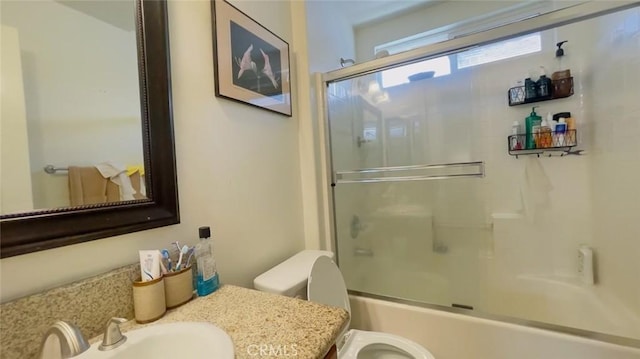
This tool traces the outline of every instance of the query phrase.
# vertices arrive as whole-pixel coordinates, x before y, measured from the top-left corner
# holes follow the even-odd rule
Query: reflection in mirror
[[[2,147],[1,167],[2,195],[0,214],[7,214],[145,198],[143,142],[137,53],[135,1],[44,1],[1,1],[2,43],[2,114],[0,128]]]
[[[2,1],[2,122],[0,127],[2,164],[2,210],[0,214],[0,254],[2,258],[48,249],[179,223],[179,214],[172,114],[167,4],[165,0],[107,1],[77,1],[67,2],[45,0],[37,2],[19,1]],[[59,33],[61,29],[71,28],[64,38],[54,38],[50,33]],[[32,34],[41,24],[48,24],[41,34]],[[25,6],[36,12],[27,14],[17,11]],[[38,61],[35,53],[49,60]],[[82,33],[90,34],[89,42]],[[5,45],[14,51],[4,51]],[[61,18],[55,14],[67,14]]]

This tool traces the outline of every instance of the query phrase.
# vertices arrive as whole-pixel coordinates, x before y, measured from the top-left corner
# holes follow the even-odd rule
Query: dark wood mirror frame
[[[137,0],[136,5],[138,56],[142,117],[142,128],[145,159],[145,176],[148,199],[69,208],[50,209],[33,212],[3,215],[0,222],[0,256],[4,258],[88,241],[133,232],[179,223],[177,182],[171,99],[169,40],[167,17],[167,5],[165,0]]]

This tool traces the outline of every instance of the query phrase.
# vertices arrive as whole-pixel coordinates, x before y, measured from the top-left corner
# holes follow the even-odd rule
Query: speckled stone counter
[[[121,325],[122,330],[126,331],[156,324],[187,321],[208,322],[214,324],[227,332],[234,342],[236,358],[263,358],[269,355],[256,355],[256,346],[264,345],[291,349],[295,347],[296,359],[309,359],[322,358],[334,343],[338,335],[348,319],[348,314],[344,309],[325,306],[307,301],[229,285],[225,285],[209,296],[197,298],[178,308],[169,311],[158,321],[144,325],[139,325],[132,320]],[[93,343],[100,337],[92,339]]]

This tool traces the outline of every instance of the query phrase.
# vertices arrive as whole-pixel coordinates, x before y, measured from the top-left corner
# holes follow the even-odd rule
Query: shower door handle
[[[354,247],[354,256],[365,257],[372,257],[374,256],[374,252],[370,249],[368,249],[356,247],[355,249]]]

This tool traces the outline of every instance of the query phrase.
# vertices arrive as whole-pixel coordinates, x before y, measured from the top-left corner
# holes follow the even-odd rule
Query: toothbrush
[[[161,272],[163,275],[167,273],[168,271],[166,267],[163,262],[163,256],[161,251],[159,249],[157,254],[158,258],[160,258],[159,262],[161,270]]]
[[[188,267],[190,264],[192,258],[195,252],[195,246],[194,246],[190,248],[189,249],[189,253],[190,251],[187,261],[186,266]]]
[[[181,269],[181,265],[183,257],[184,254],[188,253],[189,249],[190,248],[186,245],[184,245],[180,251],[179,258],[179,259],[176,266],[176,271],[178,271]]]
[[[171,243],[174,244],[176,247],[179,254],[181,252],[181,248],[179,242],[177,241]]]
[[[163,260],[164,258],[167,262],[167,270],[170,271],[171,271],[171,259],[169,255],[169,251],[166,249],[162,249],[161,254],[162,252]]]

